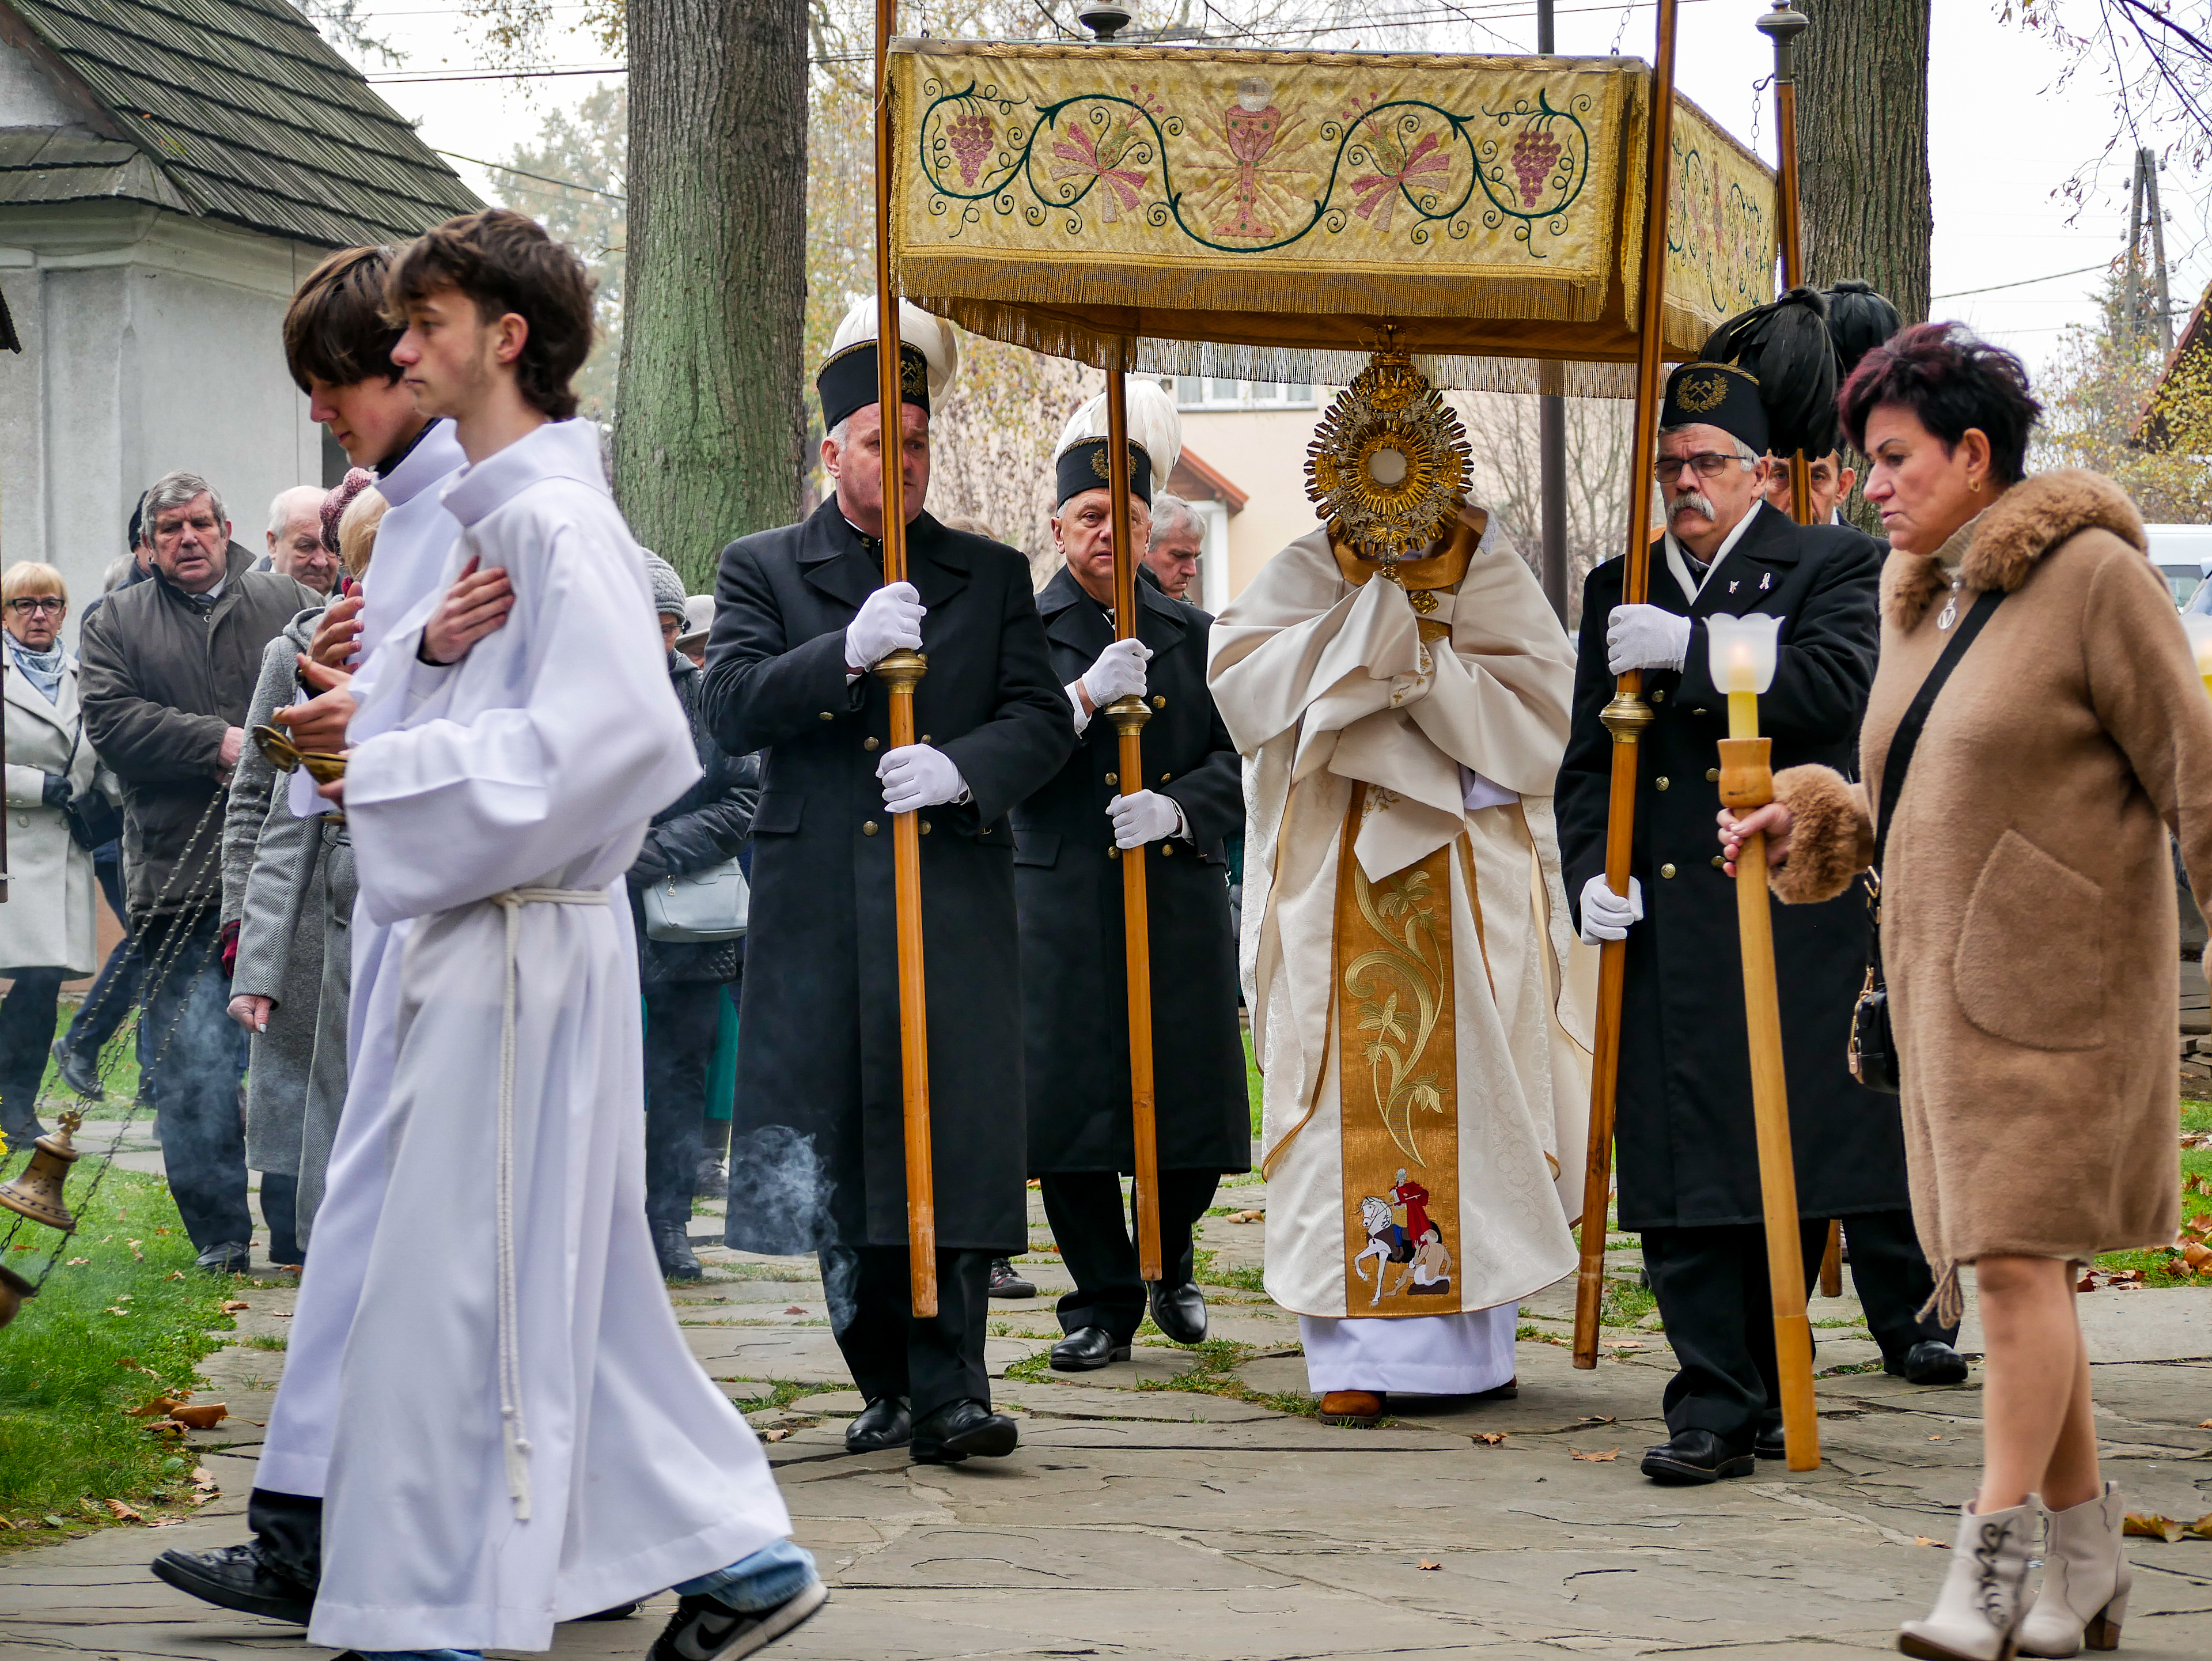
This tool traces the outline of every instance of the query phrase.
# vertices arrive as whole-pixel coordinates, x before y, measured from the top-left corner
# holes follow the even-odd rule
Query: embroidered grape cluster
[[[1545,196],[1550,175],[1564,149],[1558,138],[1532,125],[1517,134],[1512,148],[1511,157],[1523,206],[1533,209]]]
[[[948,123],[948,143],[957,161],[963,186],[973,187],[983,161],[994,145],[994,123],[989,114],[971,109]]]

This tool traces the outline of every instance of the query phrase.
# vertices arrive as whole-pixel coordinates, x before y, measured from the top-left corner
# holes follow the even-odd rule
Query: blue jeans
[[[731,1608],[750,1614],[775,1608],[799,1593],[817,1577],[811,1555],[788,1539],[776,1542],[731,1566],[672,1587],[680,1596],[711,1596]],[[363,1652],[364,1661],[478,1661],[481,1652],[442,1649],[435,1651]]]
[[[149,973],[142,1019],[149,1086],[158,1110],[168,1184],[193,1245],[202,1252],[219,1244],[249,1243],[252,1237],[239,1092],[247,1058],[247,1035],[227,1016],[230,983],[221,964],[217,912],[212,905],[200,914],[151,921],[138,934]]]

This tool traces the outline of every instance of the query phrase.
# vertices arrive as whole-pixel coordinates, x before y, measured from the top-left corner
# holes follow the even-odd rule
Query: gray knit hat
[[[642,550],[656,615],[675,615],[681,621],[684,617],[686,592],[682,578],[670,563],[649,550]]]

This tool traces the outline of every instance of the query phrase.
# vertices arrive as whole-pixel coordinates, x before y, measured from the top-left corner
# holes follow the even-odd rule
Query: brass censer
[[[272,725],[260,725],[252,728],[252,737],[264,757],[276,770],[289,774],[303,767],[318,784],[328,783],[343,776],[347,767],[343,755],[301,751],[285,731]]]
[[[71,1142],[71,1134],[82,1124],[82,1116],[73,1109],[60,1116],[58,1130],[35,1140],[33,1155],[23,1171],[0,1187],[0,1206],[27,1218],[67,1233],[74,1232],[77,1222],[64,1202],[64,1189],[70,1168],[81,1156]]]

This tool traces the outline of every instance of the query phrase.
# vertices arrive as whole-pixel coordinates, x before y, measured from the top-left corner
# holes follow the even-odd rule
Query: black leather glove
[[[52,809],[61,809],[66,806],[72,798],[72,794],[68,778],[64,775],[46,771],[44,775],[42,788],[42,806]]]

